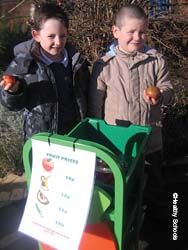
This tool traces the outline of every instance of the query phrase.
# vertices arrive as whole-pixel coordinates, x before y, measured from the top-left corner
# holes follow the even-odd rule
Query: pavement
[[[38,250],[37,246],[37,242],[33,239],[19,232],[18,231],[19,224],[21,220],[25,205],[28,192],[25,175],[24,173],[20,176],[13,174],[9,174],[3,178],[0,178],[0,250]]]
[[[188,250],[188,180],[187,182],[188,167],[185,172],[178,170],[174,167],[167,172],[168,178],[166,191],[168,204],[168,207],[157,207],[151,212],[146,210],[144,221],[141,229],[139,245],[139,250],[168,250],[166,249],[175,250]],[[37,241],[19,232],[18,229],[24,210],[28,192],[26,182],[25,175],[18,176],[13,174],[11,174],[3,178],[0,178],[0,250],[38,250],[38,246]],[[178,178],[178,173],[181,173],[185,178]],[[177,236],[176,240],[173,240],[173,234],[174,232],[174,237]],[[159,217],[155,215],[160,215]]]
[[[22,200],[23,199],[27,197],[27,193],[28,193],[26,181],[25,174],[23,174],[20,176],[10,173],[11,174],[7,174],[4,178],[0,178],[0,208],[8,205],[16,201]]]

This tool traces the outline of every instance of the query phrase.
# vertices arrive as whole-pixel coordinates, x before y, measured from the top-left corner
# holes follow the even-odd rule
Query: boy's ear
[[[40,41],[39,36],[39,34],[37,30],[33,29],[31,32],[33,39],[38,42]]]
[[[119,38],[119,28],[115,25],[113,25],[112,28],[112,32],[114,37],[117,39]]]

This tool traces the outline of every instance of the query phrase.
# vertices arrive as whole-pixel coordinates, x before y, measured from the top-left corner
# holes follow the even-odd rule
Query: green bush
[[[14,29],[12,30],[9,26],[8,27],[4,21],[2,22],[1,20],[0,25],[0,72],[2,75],[2,72],[7,66],[13,57],[13,50],[14,46],[20,42],[29,38],[30,36],[30,31],[28,30],[24,31],[22,30],[20,25],[19,24],[15,25]]]
[[[0,104],[0,156],[1,154],[0,161],[0,178],[4,176],[8,172],[13,172],[18,173],[23,170],[22,167],[22,142],[21,138],[22,134],[22,127],[21,123],[20,114],[19,112],[13,112],[9,111],[5,108],[3,108]]]

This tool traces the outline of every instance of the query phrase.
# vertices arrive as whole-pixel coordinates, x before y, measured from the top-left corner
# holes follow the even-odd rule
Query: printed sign
[[[25,209],[19,230],[24,233],[59,250],[77,250],[79,245],[82,234],[87,220],[92,194],[94,182],[95,163],[96,157],[95,153],[83,150],[76,149],[51,143],[44,142],[32,139],[32,150],[33,154],[32,163],[32,173],[28,197]]]

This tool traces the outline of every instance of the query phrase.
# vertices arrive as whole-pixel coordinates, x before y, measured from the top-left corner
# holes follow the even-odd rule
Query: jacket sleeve
[[[2,105],[6,107],[10,110],[13,111],[18,111],[25,107],[25,99],[26,87],[24,83],[24,80],[20,78],[17,74],[17,73],[19,66],[19,65],[15,59],[10,63],[4,74],[16,76],[20,82],[19,88],[17,92],[13,93],[5,90],[1,86],[0,91],[0,100]]]
[[[170,80],[170,76],[168,68],[166,61],[163,56],[160,56],[158,59],[158,65],[157,69],[158,71],[156,75],[157,75],[157,87],[158,87],[163,90],[161,97],[160,104],[165,105],[169,105],[172,100],[174,93],[173,87]]]
[[[27,53],[29,50],[30,52],[35,43],[34,39],[29,39],[31,40],[25,41],[23,42],[18,44],[15,46],[13,51],[15,56],[16,56],[21,53]]]
[[[84,63],[82,63],[80,68],[79,69],[76,73],[76,83],[75,87],[77,102],[78,103],[81,120],[85,118],[87,114],[88,98],[88,88],[90,80],[90,73],[87,61],[85,59]]]
[[[0,94],[1,104],[9,109],[9,110],[14,111],[20,111],[23,107],[24,109],[25,103],[25,96],[23,88],[23,86],[19,88],[19,89],[16,93],[12,93],[3,89],[2,87],[0,90]]]
[[[94,63],[92,71],[90,84],[89,86],[89,90],[88,109],[88,116],[90,117],[102,119],[104,118],[104,109],[106,93],[106,86],[103,80],[102,79],[103,68],[104,64],[102,61],[103,60],[98,60],[98,61]]]

